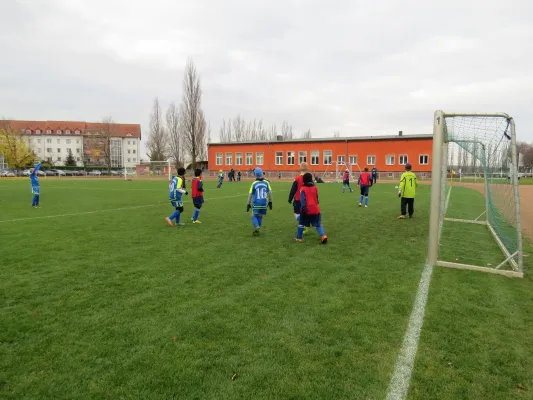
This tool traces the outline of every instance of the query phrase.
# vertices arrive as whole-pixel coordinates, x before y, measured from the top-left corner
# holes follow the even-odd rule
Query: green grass
[[[244,211],[249,183],[225,184],[221,190],[215,190],[216,182],[206,182],[206,200],[201,216],[202,225],[190,225],[192,205],[187,197],[182,228],[168,228],[162,220],[172,211],[166,199],[167,183],[163,181],[42,180],[42,209],[30,209],[31,196],[28,181],[0,181],[0,300],[0,399],[349,399],[384,399],[408,321],[426,256],[429,186],[420,185],[414,220],[397,221],[399,202],[392,184],[379,184],[372,188],[369,209],[357,208],[357,194],[340,194],[340,184],[319,185],[324,227],[330,240],[324,247],[314,231],[301,244],[294,241],[296,224],[286,197],[291,183],[273,182],[274,210],[268,212],[260,238],[251,236],[251,216]],[[533,298],[529,274],[523,281],[473,272],[437,269],[432,281],[429,304],[409,398],[498,399],[516,398],[518,382],[525,386],[519,398],[531,398],[533,362]]]

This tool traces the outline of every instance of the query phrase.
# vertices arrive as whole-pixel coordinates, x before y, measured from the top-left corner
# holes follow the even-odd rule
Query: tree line
[[[192,162],[192,168],[196,169],[197,161],[207,161],[207,144],[209,140],[210,132],[202,107],[202,92],[200,84],[200,78],[193,61],[189,60],[186,66],[183,81],[183,92],[181,102],[178,107],[174,102],[170,104],[164,116],[158,98],[155,98],[150,118],[148,138],[146,143],[147,154],[151,161],[164,161],[171,159],[176,168],[183,166],[187,158]]]
[[[517,153],[519,154],[519,158],[520,164],[525,171],[529,171],[533,170],[533,143],[519,142],[517,144]]]
[[[262,119],[246,120],[239,115],[234,118],[227,120],[223,119],[219,132],[220,141],[225,143],[230,142],[263,141],[274,141],[278,139],[278,135],[283,140],[290,140],[295,138],[292,126],[288,121],[283,121],[279,130],[276,124],[268,126],[264,125]],[[309,129],[301,133],[300,138],[305,139],[309,139],[312,137],[311,130]]]

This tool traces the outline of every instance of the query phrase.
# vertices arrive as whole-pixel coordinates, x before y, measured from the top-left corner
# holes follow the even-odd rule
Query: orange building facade
[[[299,170],[299,164],[304,161],[308,163],[311,171],[316,172],[335,171],[335,164],[345,164],[350,166],[354,172],[367,167],[371,169],[375,167],[381,172],[393,172],[404,171],[404,164],[411,163],[414,172],[430,173],[432,166],[432,135],[413,135],[407,136],[400,135],[396,136],[308,139],[300,139],[285,141],[272,141],[229,143],[211,143],[208,147],[209,170],[213,171],[234,169],[245,171],[257,167],[270,172],[295,172]]]

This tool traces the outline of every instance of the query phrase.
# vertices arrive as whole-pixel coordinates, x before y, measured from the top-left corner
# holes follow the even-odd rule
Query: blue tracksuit
[[[41,163],[38,163],[33,172],[29,175],[31,183],[33,196],[32,205],[32,207],[35,207],[39,205],[40,187],[40,185],[37,173],[41,166]]]

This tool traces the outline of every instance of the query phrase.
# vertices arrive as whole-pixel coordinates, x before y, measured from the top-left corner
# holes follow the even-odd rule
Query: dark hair
[[[365,172],[368,172],[368,168],[366,166],[364,169]]]
[[[303,181],[304,183],[308,183],[313,182],[313,177],[311,173],[308,172],[303,175]]]
[[[196,168],[194,173],[195,177],[199,177],[202,173],[202,169],[198,168]]]
[[[185,168],[181,167],[179,169],[178,167],[177,174],[180,176],[185,175],[186,171]]]

